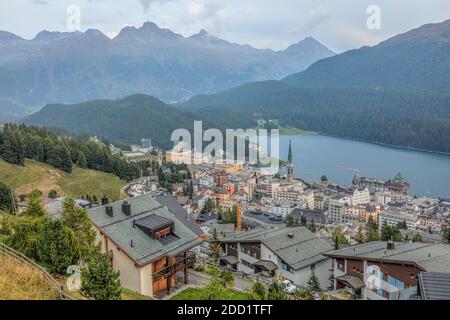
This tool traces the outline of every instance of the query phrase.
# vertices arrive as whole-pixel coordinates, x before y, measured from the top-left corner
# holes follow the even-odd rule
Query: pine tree
[[[81,151],[80,152],[79,150],[78,155],[77,163],[80,168],[87,168],[88,166],[88,165],[85,154]]]
[[[269,285],[268,292],[268,300],[288,300],[288,298],[287,294],[283,291],[283,287],[281,283],[278,281],[271,281],[273,282]]]
[[[15,197],[14,193],[10,187],[1,182],[0,183],[0,212],[3,211],[10,213],[14,213],[14,207]]]
[[[295,219],[294,218],[292,214],[288,214],[285,219],[285,221],[286,227],[290,228],[297,227],[299,226],[299,222]]]
[[[95,243],[96,237],[95,232],[92,228],[90,221],[87,214],[87,210],[78,206],[75,202],[73,198],[67,197],[63,204],[63,210],[61,220],[64,226],[72,230],[75,236],[76,241],[80,252],[80,257],[83,261],[87,261],[91,255],[95,252],[99,251],[99,247]]]
[[[55,219],[55,221],[48,219],[44,223],[37,242],[37,253],[40,262],[44,265],[47,270],[53,274],[60,275],[65,275],[69,266],[77,264],[80,257],[79,248],[75,236],[71,230],[63,225],[61,221]]]
[[[217,231],[214,227],[213,234],[213,238],[210,245],[210,257],[211,261],[215,264],[217,264],[221,254],[222,250],[218,237]]]
[[[320,283],[314,272],[315,271],[312,271],[307,283],[308,287],[309,290],[313,292],[318,292],[321,290],[320,287]]]
[[[39,217],[43,217],[47,214],[42,204],[41,198],[42,196],[42,192],[36,189],[31,192],[31,193],[27,198],[27,207],[23,214],[26,216]]]
[[[26,256],[37,261],[39,260],[37,252],[37,244],[44,222],[48,218],[29,216],[10,216],[9,219],[1,221],[3,224],[7,223],[8,234],[10,234],[5,243],[12,248],[20,252]]]
[[[86,267],[82,270],[81,277],[81,287],[80,292],[84,296],[98,300],[120,300],[121,298],[122,289],[120,281],[120,272],[114,271],[107,255],[96,253],[89,260]]]
[[[73,164],[68,150],[65,146],[60,143],[55,146],[50,154],[49,159],[49,164],[56,168],[60,169],[68,173],[71,173]]]

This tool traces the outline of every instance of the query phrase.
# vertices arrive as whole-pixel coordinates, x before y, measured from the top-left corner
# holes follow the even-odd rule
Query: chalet
[[[333,249],[328,243],[318,237],[306,228],[302,227],[296,228],[271,229],[267,230],[255,230],[237,234],[233,237],[222,239],[221,242],[223,246],[225,255],[220,258],[220,263],[225,266],[244,273],[252,275],[260,275],[268,277],[274,277],[285,280],[286,279],[291,281],[299,287],[307,287],[307,282],[313,271],[320,282],[321,287],[325,289],[328,285],[331,265],[331,260],[322,254]]]
[[[347,291],[355,299],[380,300],[398,300],[408,299],[417,292],[419,273],[424,272],[450,272],[450,244],[403,243],[385,242],[377,241],[333,251],[324,254],[333,260],[333,272],[335,279],[335,289]]]
[[[203,240],[201,230],[196,226],[194,221],[188,221],[187,215],[171,196],[163,195],[156,196],[148,195],[143,195],[109,204],[106,198],[102,198],[102,205],[88,210],[88,214],[93,224],[97,235],[97,239],[101,244],[102,251],[108,254],[114,269],[120,271],[120,279],[123,287],[147,296],[154,296],[169,293],[173,287],[188,283],[188,266],[194,262],[195,257],[191,250],[201,244]],[[179,278],[183,279],[183,283],[179,283]]]

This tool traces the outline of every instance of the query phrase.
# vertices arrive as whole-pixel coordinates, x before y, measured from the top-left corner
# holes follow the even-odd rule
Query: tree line
[[[0,235],[5,244],[32,259],[52,274],[60,277],[67,275],[69,268],[73,266],[80,266],[80,277],[81,283],[80,292],[83,296],[100,300],[120,299],[122,290],[119,278],[119,272],[114,271],[107,255],[101,253],[100,245],[96,240],[96,235],[90,223],[86,209],[79,207],[71,197],[66,198],[63,204],[61,218],[50,218],[41,202],[42,194],[39,190],[34,190],[27,198],[27,207],[21,214],[5,213],[0,215]]]
[[[122,158],[121,154],[116,153],[114,154],[108,146],[93,140],[85,140],[64,136],[59,136],[49,131],[48,129],[35,126],[31,126],[11,124],[5,124],[3,128],[0,132],[0,157],[8,163],[24,166],[26,157],[42,163],[46,163],[67,173],[71,173],[74,166],[92,169],[108,173],[113,173],[123,180],[130,181],[140,177],[141,171],[139,164],[132,162],[128,162]]]

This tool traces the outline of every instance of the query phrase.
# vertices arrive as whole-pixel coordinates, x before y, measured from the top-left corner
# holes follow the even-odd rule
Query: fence
[[[29,266],[40,272],[49,285],[55,289],[58,294],[58,298],[61,300],[75,300],[74,298],[68,295],[64,291],[64,286],[62,285],[55,279],[43,268],[37,264],[29,258],[13,249],[1,243],[0,244],[0,253],[2,253],[8,257],[12,258],[19,262]]]

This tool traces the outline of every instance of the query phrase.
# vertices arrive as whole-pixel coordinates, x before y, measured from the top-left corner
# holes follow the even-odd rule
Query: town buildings
[[[313,272],[319,280],[321,286],[324,290],[328,285],[328,280],[330,273],[331,261],[322,254],[333,249],[327,242],[319,238],[309,230],[303,227],[287,228],[280,229],[258,230],[242,233],[232,237],[220,240],[224,247],[224,255],[220,260],[222,265],[224,265],[247,274],[263,276],[289,280],[296,285],[303,288],[307,287],[307,281]]]
[[[383,300],[397,300],[402,299],[406,300],[417,293],[418,280],[420,272],[450,272],[450,245],[444,244],[406,243],[383,242],[379,241],[345,248],[324,254],[333,260],[333,271],[335,282],[335,289],[341,289],[351,293],[354,299]]]

